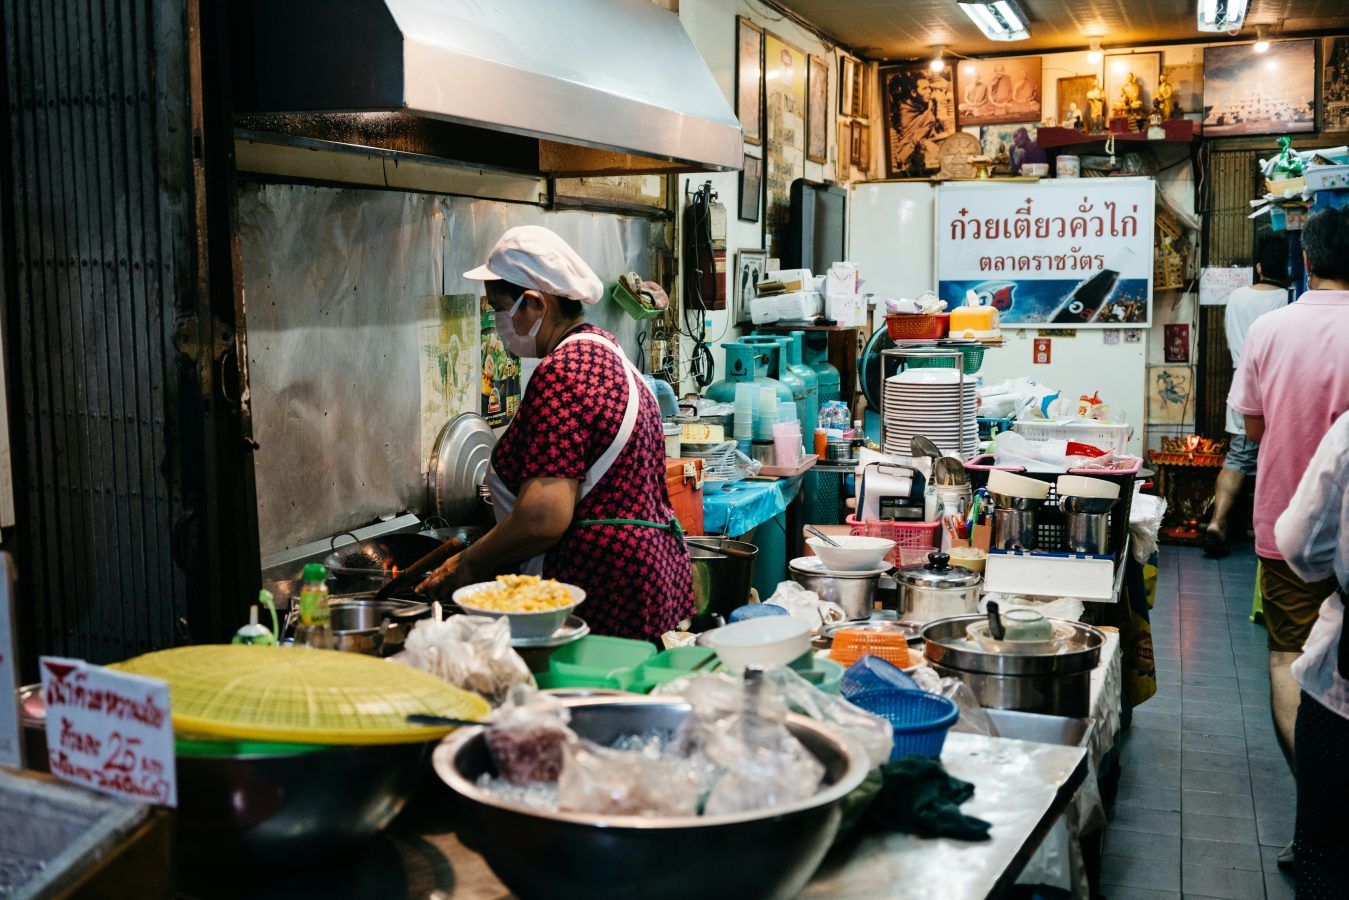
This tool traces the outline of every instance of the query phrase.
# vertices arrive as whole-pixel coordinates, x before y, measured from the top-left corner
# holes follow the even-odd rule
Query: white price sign
[[[174,741],[168,686],[162,681],[114,671],[67,658],[41,657],[40,666],[46,705],[46,734],[50,772],[64,780],[106,793],[171,807],[177,806]]]

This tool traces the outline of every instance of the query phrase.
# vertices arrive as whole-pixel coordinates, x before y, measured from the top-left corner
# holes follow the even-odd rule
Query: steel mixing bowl
[[[178,848],[184,859],[215,863],[234,859],[270,863],[289,863],[342,853],[379,834],[401,810],[424,776],[429,743],[397,745],[353,746],[254,752],[245,744],[235,753],[200,755],[176,754],[179,802],[176,816]]]
[[[822,860],[839,829],[842,799],[863,781],[870,765],[862,746],[802,716],[789,716],[789,730],[826,766],[825,785],[808,800],[762,812],[723,816],[654,818],[543,812],[503,800],[475,784],[480,775],[495,771],[480,727],[460,729],[442,742],[433,755],[435,771],[456,795],[461,839],[483,855],[496,876],[521,900],[581,898],[585,900],[621,900],[639,895],[644,900],[791,898],[800,893]],[[691,710],[682,699],[632,696],[568,701],[572,728],[583,737],[607,745],[624,736],[675,731]]]

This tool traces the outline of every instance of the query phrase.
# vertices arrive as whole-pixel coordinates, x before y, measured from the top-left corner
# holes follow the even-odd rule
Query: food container
[[[676,422],[665,422],[663,426],[664,434],[665,456],[669,459],[680,458],[682,437],[682,427]]]
[[[700,897],[795,897],[803,890],[838,834],[843,799],[862,783],[870,766],[864,749],[854,741],[804,717],[789,714],[785,725],[825,767],[824,783],[816,793],[803,801],[764,811],[721,816],[653,818],[538,811],[504,799],[475,784],[493,768],[480,726],[459,730],[437,748],[434,755],[435,771],[457,796],[456,820],[507,888],[523,900],[584,897],[599,900],[632,896],[636,884],[643,900],[688,900]],[[566,701],[572,729],[581,737],[607,744],[627,735],[676,732],[691,708],[679,698],[623,697]],[[669,872],[674,865],[678,877],[653,877],[652,873]]]
[[[979,548],[970,546],[952,546],[948,552],[954,566],[961,567],[980,574],[984,572],[988,556],[987,552]]]
[[[895,542],[886,538],[848,535],[831,536],[832,543],[817,537],[810,537],[806,542],[829,570],[845,572],[869,572],[878,568],[886,556],[894,550]]]
[[[986,620],[982,615],[949,617],[930,622],[923,630],[925,658],[940,675],[959,679],[969,686],[982,706],[1080,718],[1088,716],[1090,707],[1091,674],[1098,664],[1105,639],[1101,631],[1081,623],[1052,618],[1057,635],[1063,627],[1066,635],[1062,644],[1050,652],[989,652],[967,638],[969,626]]]
[[[899,612],[902,620],[922,622],[976,612],[983,579],[981,575],[966,568],[950,565],[950,557],[946,553],[935,551],[928,555],[928,562],[924,565],[906,567],[896,571],[895,578],[899,587]]]
[[[1058,156],[1055,166],[1056,177],[1061,178],[1076,178],[1080,176],[1081,169],[1080,158],[1075,155],[1064,154]]]
[[[790,617],[761,617],[742,621],[708,632],[707,642],[717,653],[727,671],[737,675],[748,666],[771,668],[787,664],[810,651],[811,627],[804,622]]]
[[[469,614],[498,618],[504,616],[508,619],[513,639],[543,638],[552,634],[560,628],[574,609],[585,600],[585,590],[575,586],[562,584],[572,594],[572,603],[557,608],[534,612],[505,612],[473,606],[473,595],[498,587],[494,581],[472,584],[456,590],[452,595],[452,601]]]
[[[1027,177],[1035,177],[1040,178],[1047,177],[1049,173],[1049,167],[1048,163],[1023,163],[1020,170],[1020,175]]]
[[[431,615],[430,605],[421,602],[398,599],[375,601],[372,591],[368,596],[350,596],[330,603],[330,615],[334,644],[333,649],[377,656],[388,656],[400,651],[414,623]]]
[[[1006,495],[995,492],[991,494],[994,501],[992,543],[994,549],[1003,550],[1032,551],[1038,549],[1039,537],[1037,523],[1037,513],[1044,501],[1026,497]]]
[[[748,603],[758,548],[753,544],[721,536],[697,536],[687,545],[691,560],[696,614],[728,617],[734,610]],[[713,547],[723,547],[742,555],[732,555],[719,552]]]
[[[859,572],[841,572],[828,569],[820,557],[800,557],[789,562],[789,578],[806,589],[814,592],[823,600],[834,603],[841,607],[850,619],[869,617],[874,608],[880,576],[889,570],[884,563],[869,571]]]

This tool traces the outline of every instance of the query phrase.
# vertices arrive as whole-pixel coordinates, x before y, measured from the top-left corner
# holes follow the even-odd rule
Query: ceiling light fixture
[[[929,65],[929,70],[934,73],[942,73],[946,68],[946,63],[943,57],[944,45],[938,45],[934,47],[935,54]]]
[[[958,5],[989,39],[1000,41],[1016,41],[1028,39],[1030,35],[1029,25],[1025,14],[1014,0],[958,0]],[[1240,2],[1244,4],[1245,0],[1228,0],[1228,2]]]
[[[1255,53],[1264,53],[1269,50],[1271,43],[1268,37],[1268,27],[1265,25],[1256,25],[1256,41],[1253,46]]]
[[[1248,0],[1199,0],[1197,10],[1197,27],[1200,32],[1226,32],[1238,30],[1242,26],[1248,5]]]
[[[1103,60],[1103,55],[1100,38],[1090,38],[1090,48],[1087,57],[1088,63],[1094,65],[1098,64]]]

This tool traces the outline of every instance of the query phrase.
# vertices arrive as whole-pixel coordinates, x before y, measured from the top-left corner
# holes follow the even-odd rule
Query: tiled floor
[[[1249,621],[1256,561],[1248,550],[1219,561],[1206,559],[1196,550],[1164,546],[1152,627],[1160,692],[1134,711],[1133,726],[1122,742],[1122,776],[1113,816],[1105,838],[1101,892],[1110,900],[1195,896],[1225,898],[1292,898],[1292,880],[1277,870],[1275,855],[1292,837],[1295,803],[1295,785],[1277,746],[1270,718],[1265,630]]]

